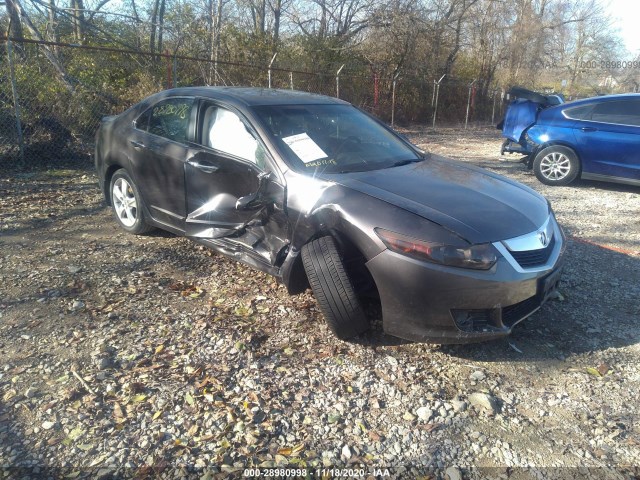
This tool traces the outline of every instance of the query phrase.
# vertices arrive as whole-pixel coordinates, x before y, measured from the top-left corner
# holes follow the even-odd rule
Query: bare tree
[[[9,18],[9,36],[19,40],[23,38],[23,32],[21,20],[20,18],[19,7],[17,4],[17,0],[5,0],[6,11]]]
[[[74,84],[55,54],[47,45],[42,44],[40,47],[47,58],[53,67],[61,83],[72,93],[75,89]],[[33,37],[37,40],[44,42],[45,40],[39,31],[35,26],[28,15],[22,7],[18,0],[14,0],[14,5],[22,20]]]
[[[85,21],[83,0],[71,0],[71,8],[73,12],[73,17],[74,33],[75,41],[82,44],[84,37],[84,27]]]

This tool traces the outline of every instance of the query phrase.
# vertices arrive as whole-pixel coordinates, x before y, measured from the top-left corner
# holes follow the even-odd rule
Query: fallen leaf
[[[191,394],[190,393],[186,393],[185,398],[186,402],[191,406],[193,406],[195,402],[195,401]]]
[[[201,297],[204,292],[204,290],[199,287],[195,287],[195,288],[189,295],[190,298],[197,298]]]
[[[155,350],[155,354],[160,354],[164,349],[164,345],[160,344],[162,345],[158,345]]]
[[[156,411],[153,416],[152,419],[155,420],[161,416],[162,415],[162,411],[160,410],[158,411]]]
[[[91,444],[80,444],[76,445],[77,448],[84,451],[88,451],[94,448],[95,447]]]
[[[603,363],[599,365],[597,369],[599,373],[603,376],[604,376],[608,373],[609,369],[609,366],[605,363]]]
[[[71,441],[75,441],[86,433],[86,431],[78,427],[69,432],[68,437]]]
[[[296,456],[300,454],[304,449],[304,444],[299,444],[292,449],[291,454],[291,455]]]
[[[284,447],[286,448],[282,448],[278,449],[278,454],[280,455],[284,455],[288,456],[291,455],[292,451],[293,450],[289,447]]]
[[[244,306],[239,306],[241,307],[237,307],[234,311],[235,315],[239,316],[246,317],[250,316],[253,312],[251,308],[248,308]]]
[[[587,373],[593,376],[600,377],[602,377],[602,375],[598,369],[591,367],[587,367],[586,369]]]
[[[146,400],[147,396],[143,394],[138,394],[133,397],[132,400],[135,403],[140,403]]]

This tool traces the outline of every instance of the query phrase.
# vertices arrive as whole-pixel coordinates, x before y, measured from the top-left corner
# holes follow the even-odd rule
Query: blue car
[[[512,102],[503,121],[498,126],[506,139],[501,152],[523,153],[527,163],[541,182],[548,185],[567,185],[577,178],[614,182],[640,186],[640,94],[610,95],[557,104],[560,100],[554,96],[545,96],[517,88],[518,98]]]

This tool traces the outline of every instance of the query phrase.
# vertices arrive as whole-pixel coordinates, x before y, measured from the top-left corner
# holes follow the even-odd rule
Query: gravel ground
[[[256,473],[247,469],[291,468],[336,476],[381,477],[386,473],[401,478],[553,478],[584,477],[631,478],[640,474],[640,345],[640,188],[585,182],[562,188],[545,187],[514,157],[499,157],[500,138],[495,130],[439,129],[437,133],[416,129],[406,131],[413,141],[435,152],[482,166],[527,184],[548,197],[570,238],[560,297],[517,327],[511,338],[476,346],[438,346],[400,341],[375,330],[354,342],[341,342],[330,335],[309,292],[292,298],[270,277],[217,255],[190,241],[160,232],[138,238],[121,232],[102,201],[92,169],[43,170],[19,174],[4,172],[0,183],[0,476],[139,477],[192,475],[225,479]]]

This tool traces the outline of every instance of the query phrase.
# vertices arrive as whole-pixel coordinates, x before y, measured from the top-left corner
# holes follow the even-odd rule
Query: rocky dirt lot
[[[176,477],[233,478],[252,473],[248,468],[290,468],[334,476],[379,477],[386,472],[401,478],[554,478],[581,477],[636,478],[640,473],[640,188],[586,182],[562,188],[545,187],[514,157],[499,157],[500,138],[495,130],[438,129],[437,133],[412,128],[406,132],[414,142],[430,150],[479,165],[525,183],[548,197],[570,239],[560,297],[518,326],[510,339],[481,345],[441,346],[399,341],[376,330],[351,343],[339,341],[329,334],[310,292],[292,298],[272,278],[217,255],[188,240],[159,232],[137,238],[120,231],[102,200],[89,160],[86,169],[59,169],[0,174],[0,477]],[[320,472],[320,467],[352,469]]]

